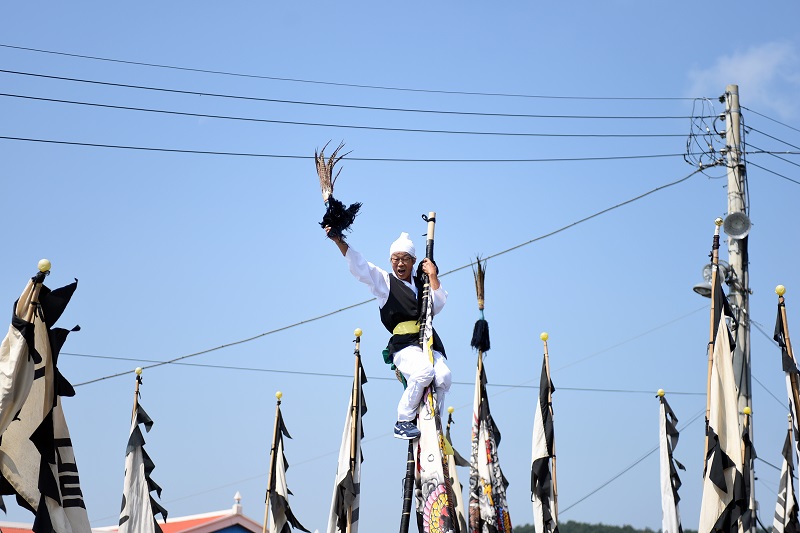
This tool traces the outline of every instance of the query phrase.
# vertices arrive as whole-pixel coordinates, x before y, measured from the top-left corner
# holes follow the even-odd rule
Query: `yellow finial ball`
[[[778,296],[782,296],[785,294],[786,290],[785,286],[781,285],[777,285],[775,289],[776,294],[780,295]]]
[[[665,393],[664,389],[658,389],[657,394],[659,397],[663,397],[665,394]]]
[[[40,259],[38,263],[38,270],[41,272],[45,272],[50,271],[51,267],[51,262],[47,259]]]
[[[275,397],[280,401],[283,395],[283,393],[281,391],[277,391],[275,394]]]
[[[751,415],[752,413],[752,409],[748,406],[746,406],[745,408],[744,406],[743,413],[746,415]]]
[[[542,332],[540,335],[540,339],[543,341],[547,341],[549,337],[548,333],[546,332]]]
[[[141,375],[143,371],[142,367],[138,367],[135,369],[135,373],[140,376]]]
[[[716,226],[722,226],[724,221],[723,220],[723,219],[719,217],[714,220]]]
[[[358,338],[360,338],[362,336],[363,332],[361,328],[356,328],[354,332],[354,335]]]
[[[447,410],[449,414],[452,414],[454,411],[454,407],[452,406],[448,406]]]

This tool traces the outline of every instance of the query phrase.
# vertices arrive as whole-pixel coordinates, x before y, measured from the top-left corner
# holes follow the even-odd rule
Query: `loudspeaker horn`
[[[734,212],[726,217],[723,223],[723,227],[725,234],[734,239],[743,239],[748,235],[751,228],[751,222],[748,216],[743,212]]]

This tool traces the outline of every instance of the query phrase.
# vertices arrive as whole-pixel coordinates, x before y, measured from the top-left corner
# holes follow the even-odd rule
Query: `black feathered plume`
[[[345,146],[342,142],[326,161],[324,151],[328,144],[328,142],[319,153],[315,151],[315,162],[319,177],[323,200],[326,206],[326,211],[320,224],[323,227],[330,226],[329,236],[333,238],[338,237],[344,239],[344,232],[348,231],[359,211],[362,204],[358,202],[354,203],[347,207],[340,201],[333,197],[333,187],[341,169],[334,174],[334,167],[347,153],[339,155],[339,151]]]
[[[483,353],[487,352],[490,348],[490,343],[488,323],[484,317],[484,288],[485,268],[486,262],[477,257],[475,265],[473,267],[473,271],[480,314],[479,320],[475,324],[471,344],[472,347]]]

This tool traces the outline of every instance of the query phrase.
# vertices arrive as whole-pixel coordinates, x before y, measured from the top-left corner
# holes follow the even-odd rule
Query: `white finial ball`
[[[454,411],[454,407],[452,406],[448,406],[447,410],[449,414],[452,414]]]
[[[716,220],[714,221],[716,226],[722,226],[724,222],[723,219],[718,217],[718,218],[714,219]]]
[[[50,271],[51,267],[51,262],[47,259],[40,259],[38,263],[38,270],[41,272],[45,272]]]
[[[786,293],[786,289],[785,286],[781,285],[777,285],[775,289],[776,294],[780,295],[778,296],[782,296]]]
[[[143,371],[142,367],[138,367],[135,369],[135,373],[138,375],[141,375]]]

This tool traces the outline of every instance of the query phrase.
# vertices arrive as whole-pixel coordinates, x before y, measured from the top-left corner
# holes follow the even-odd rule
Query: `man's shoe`
[[[407,421],[402,422],[398,421],[394,428],[394,437],[399,439],[412,440],[417,438],[421,435],[420,431],[413,422]]]

